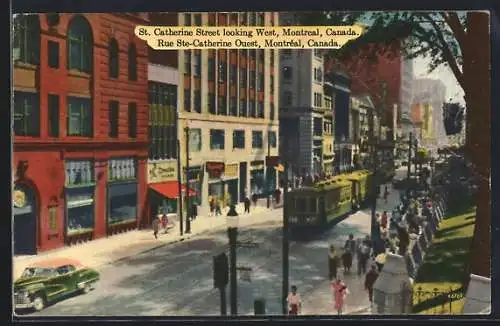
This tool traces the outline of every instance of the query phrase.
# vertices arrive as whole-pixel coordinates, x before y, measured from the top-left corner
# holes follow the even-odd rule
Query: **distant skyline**
[[[425,57],[420,57],[413,59],[414,70],[414,74],[415,78],[422,78],[439,79],[445,84],[446,88],[446,101],[458,102],[464,105],[465,103],[464,98],[464,92],[462,88],[459,84],[450,68],[446,65],[442,65],[435,69],[433,72],[429,74],[428,71],[430,59]]]

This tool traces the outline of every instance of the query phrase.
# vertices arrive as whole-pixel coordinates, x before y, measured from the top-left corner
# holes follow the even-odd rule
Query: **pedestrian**
[[[329,277],[330,281],[332,281],[337,278],[337,273],[339,262],[339,258],[336,251],[335,247],[331,244],[328,257],[329,265]]]
[[[287,300],[288,305],[289,315],[298,315],[300,311],[301,307],[301,298],[299,294],[297,292],[297,287],[294,285],[291,286],[291,291],[288,295]]]
[[[368,292],[370,304],[372,302],[373,296],[373,287],[379,275],[377,270],[377,266],[373,265],[372,265],[370,270],[366,275],[364,284],[365,290],[369,291]]]
[[[278,205],[280,203],[281,193],[280,189],[278,188],[277,187],[274,193],[275,199],[276,204]]]
[[[194,202],[191,206],[191,219],[194,220],[197,218],[198,212],[198,208],[196,204]]]
[[[221,207],[221,203],[218,199],[215,205],[215,216],[223,215],[222,214]]]
[[[345,300],[349,293],[347,286],[341,279],[337,279],[331,283],[333,292],[334,308],[337,312],[339,316],[340,314],[341,316],[343,308]]]
[[[388,218],[387,211],[384,211],[381,218],[381,228],[385,230],[386,229],[387,229],[388,222]]]
[[[398,226],[399,250],[399,255],[400,255],[404,256],[406,253],[408,249],[409,243],[409,234],[404,225],[400,224]]]
[[[210,211],[209,215],[211,216],[215,215],[215,201],[213,197],[211,199],[210,197],[209,204]]]
[[[156,218],[153,220],[152,225],[154,233],[153,232],[155,239],[158,239],[158,234],[161,222],[161,216],[159,213]]]
[[[257,204],[258,197],[256,193],[253,193],[252,196],[252,201],[255,207]]]
[[[367,262],[370,256],[370,247],[366,244],[364,240],[360,242],[358,248],[357,257],[358,255],[357,263],[358,261],[357,268],[358,276],[364,275],[366,272],[366,268]]]
[[[389,187],[385,186],[384,195],[384,200],[387,205],[389,193],[388,188]]]

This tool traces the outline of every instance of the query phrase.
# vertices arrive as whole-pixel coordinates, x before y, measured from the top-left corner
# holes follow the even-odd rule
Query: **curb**
[[[348,315],[357,315],[362,313],[365,312],[369,311],[371,308],[371,306],[367,306],[367,307],[360,308],[353,311],[351,311],[345,314]]]

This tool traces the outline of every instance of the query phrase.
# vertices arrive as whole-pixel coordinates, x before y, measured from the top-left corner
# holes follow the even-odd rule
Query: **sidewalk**
[[[158,239],[154,239],[152,229],[135,230],[125,233],[103,238],[97,239],[87,243],[57,249],[34,256],[19,256],[13,257],[13,278],[16,279],[20,276],[25,268],[32,264],[46,260],[58,258],[76,258],[84,265],[89,267],[96,268],[122,260],[166,245],[175,243],[180,241],[184,241],[209,231],[216,231],[226,229],[226,219],[225,214],[227,210],[224,210],[222,216],[199,216],[196,220],[191,223],[191,233],[180,236],[179,227],[178,223],[165,234],[161,230]],[[277,221],[282,219],[282,214],[272,214],[272,209],[268,209],[264,206],[252,206],[249,214],[243,214],[244,209],[242,205],[237,205],[237,212],[241,215],[240,226],[248,226],[263,223],[269,221]]]

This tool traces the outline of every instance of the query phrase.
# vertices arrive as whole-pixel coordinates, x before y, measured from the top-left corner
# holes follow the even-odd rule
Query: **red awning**
[[[159,183],[150,185],[151,189],[152,189],[157,192],[166,197],[172,199],[178,198],[178,182],[176,181],[168,181],[170,182]],[[189,196],[193,196],[197,194],[196,193],[193,189],[189,189]],[[184,194],[185,192],[185,185],[182,185],[182,190]]]

